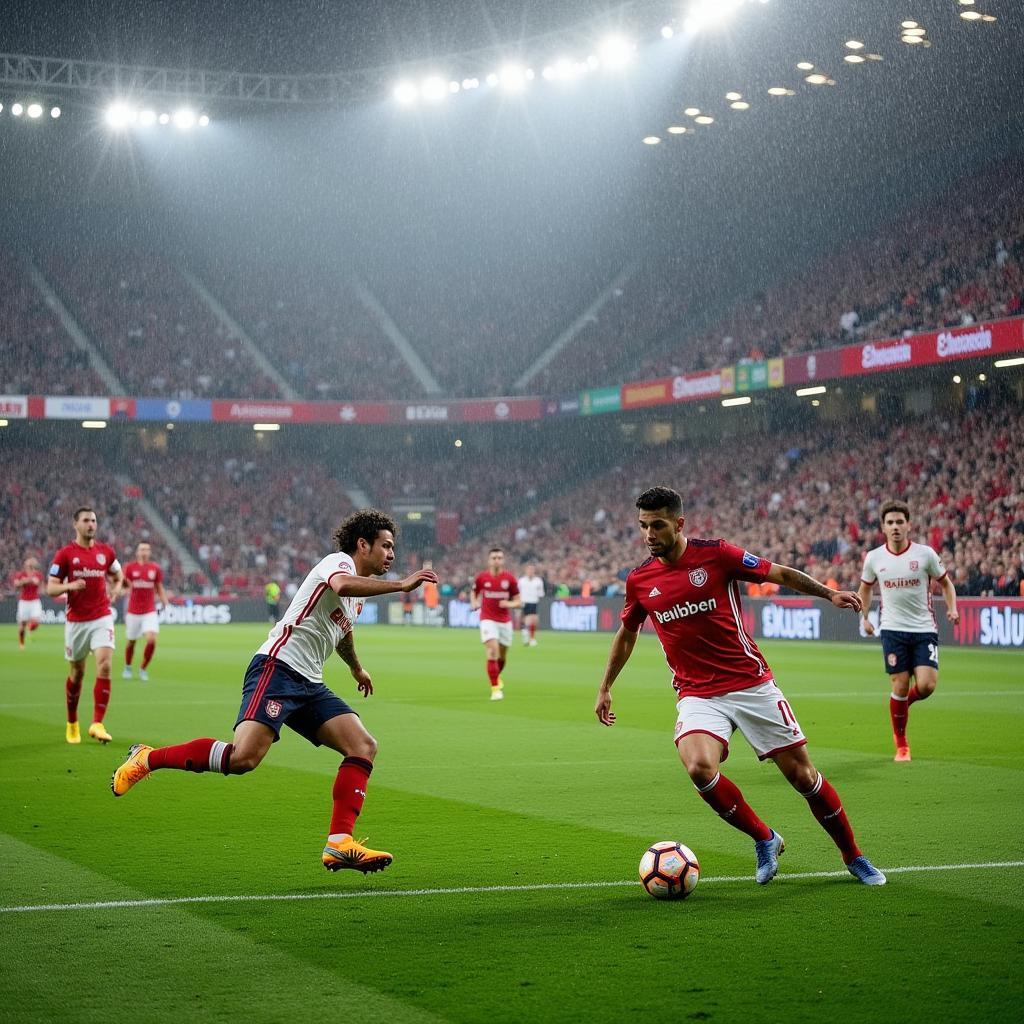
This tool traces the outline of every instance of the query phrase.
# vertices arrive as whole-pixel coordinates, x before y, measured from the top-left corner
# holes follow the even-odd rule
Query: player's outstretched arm
[[[426,582],[438,583],[437,574],[431,570],[420,569],[404,579],[396,581],[375,579],[363,576],[338,574],[333,577],[330,586],[339,597],[374,597],[394,593],[407,593],[416,589]]]
[[[635,645],[638,633],[628,629],[621,624],[613,639],[609,656],[595,706],[595,713],[600,723],[607,726],[614,725],[616,718],[615,714],[611,711],[612,701],[610,689],[631,655]]]
[[[358,691],[366,698],[373,693],[373,687],[370,675],[362,668],[354,647],[354,631],[350,631],[340,640],[335,649],[340,658],[348,665],[353,677],[357,682]]]
[[[851,608],[857,611],[861,611],[861,600],[857,593],[849,591],[840,591],[834,590],[818,582],[808,575],[794,568],[773,563],[766,579],[777,584],[807,595],[828,600],[838,608]]]

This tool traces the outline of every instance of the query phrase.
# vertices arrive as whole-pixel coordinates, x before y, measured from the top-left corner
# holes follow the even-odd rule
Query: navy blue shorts
[[[271,728],[275,734],[275,743],[279,738],[281,726],[286,724],[314,745],[320,746],[316,734],[324,723],[336,716],[357,713],[322,683],[312,682],[286,664],[265,654],[256,654],[245,672],[241,707],[234,727],[245,721],[257,721]]]
[[[525,603],[522,607],[522,611],[523,615],[537,615],[538,603]]]
[[[886,673],[891,675],[906,672],[912,673],[917,666],[926,666],[938,670],[938,633],[927,633],[881,630],[882,647]]]

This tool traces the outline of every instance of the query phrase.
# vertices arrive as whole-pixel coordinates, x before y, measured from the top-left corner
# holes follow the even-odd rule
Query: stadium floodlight
[[[103,420],[85,420],[80,423],[83,429],[105,429],[107,425],[107,421]]]
[[[210,123],[210,119],[208,115],[202,114],[198,119],[198,126],[206,128]]]
[[[799,397],[813,396],[814,395],[823,394],[827,392],[827,386],[813,386],[795,389],[795,395]]]
[[[432,75],[424,79],[420,87],[420,94],[429,101],[436,102],[448,96],[449,92],[448,85],[445,79],[438,75]]]
[[[418,98],[419,92],[415,84],[409,81],[401,81],[394,86],[393,94],[395,99],[402,105],[408,105],[414,103]]]
[[[486,74],[485,81],[488,87],[494,87],[498,85],[499,81],[499,75],[494,72]]]
[[[806,61],[801,61],[796,64],[797,69],[805,71],[811,71],[814,69],[814,65],[812,62],[804,60]]]
[[[605,38],[599,48],[598,55],[603,65],[613,70],[617,70],[623,68],[631,62],[636,48],[636,44],[620,35],[613,35]]]
[[[987,375],[984,373],[979,373],[978,376],[978,380],[984,382],[987,380]]]
[[[5,419],[0,419],[0,428],[5,428],[9,426],[9,420]]]
[[[260,433],[281,431],[281,423],[253,423],[253,430]]]
[[[653,146],[659,144],[661,141],[661,137],[654,135],[648,135],[642,140],[645,145]]]
[[[804,80],[813,85],[820,85],[827,84],[829,81],[828,76],[820,73],[806,75]]]
[[[752,400],[751,396],[740,396],[737,397],[722,399],[721,404],[724,407],[728,407],[741,406],[751,404]]]
[[[462,90],[468,90],[477,89],[480,85],[480,80],[475,77],[467,78],[462,80]]]
[[[146,108],[139,113],[139,124],[143,126],[151,126],[156,122],[157,118],[155,111]]]
[[[448,85],[449,93],[456,94],[461,91],[461,85],[459,81],[451,80]]]
[[[0,102],[0,113],[2,113],[3,109],[3,104],[4,103]]]
[[[857,54],[851,54],[844,55],[844,61],[848,63],[855,64],[863,63],[867,60],[864,56]]]
[[[692,130],[680,125],[672,125],[667,128],[667,132],[670,134],[677,135],[692,133]]]
[[[954,384],[962,384],[962,377],[958,374],[954,375],[952,379]]]
[[[738,92],[732,91],[725,94],[725,98],[730,101],[737,101],[742,99],[742,94]]]
[[[852,39],[846,41],[845,47],[851,50],[858,50],[863,49],[865,44],[861,41]]]
[[[750,109],[750,105],[748,101],[738,100],[732,102],[730,105],[733,110],[744,111]]]
[[[15,102],[11,107],[11,114],[16,117],[20,117],[24,110],[23,106],[20,102]]]
[[[767,89],[768,93],[773,96],[781,96],[794,95],[794,91],[782,86],[774,86]]]
[[[110,105],[105,112],[105,120],[110,127],[117,129],[125,128],[136,120],[136,112],[122,102],[118,102]]]
[[[972,21],[980,20],[983,16],[980,12],[973,10],[966,10],[961,12],[960,13],[960,17],[965,20]]]
[[[686,107],[684,112],[687,116],[696,117],[701,113],[700,109],[695,107]]]
[[[666,25],[661,28],[660,33],[663,39],[667,40],[673,38],[675,34],[674,27],[670,25]]]
[[[186,131],[190,130],[195,124],[196,120],[196,116],[193,110],[187,107],[182,107],[175,111],[173,117],[174,124],[179,130]]]
[[[705,125],[709,125],[714,123],[714,117],[707,115],[699,115],[694,118],[697,124]]]
[[[1015,357],[1004,359],[994,361],[994,366],[998,368],[1004,368],[1024,365],[1024,357]]]
[[[60,118],[61,114],[61,108],[58,106],[53,106],[50,111],[50,115],[52,119],[56,119]]]
[[[504,66],[500,74],[500,82],[502,87],[509,92],[520,92],[525,88],[527,81],[526,69],[517,64],[509,64]]]
[[[915,29],[919,27],[917,21],[906,20],[901,23],[901,27],[905,30],[910,29]]]
[[[41,104],[37,102],[32,102],[27,108],[27,113],[30,118],[37,119],[43,114],[43,108]]]
[[[463,442],[462,440],[457,438],[454,442],[454,446],[457,448],[461,448],[463,446]]]

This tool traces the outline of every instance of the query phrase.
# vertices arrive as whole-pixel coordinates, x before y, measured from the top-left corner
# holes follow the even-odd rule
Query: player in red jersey
[[[744,630],[738,583],[770,581],[828,601],[840,608],[861,609],[855,593],[832,590],[796,569],[772,563],[721,540],[687,539],[680,494],[666,487],[654,487],[637,498],[640,531],[652,557],[629,574],[620,627],[614,639],[595,707],[598,720],[607,727],[615,724],[610,688],[632,653],[640,627],[650,616],[673,673],[673,685],[678,697],[675,737],[678,753],[699,795],[728,823],[755,840],[756,882],[764,885],[774,877],[785,845],[782,837],[759,818],[736,786],[718,770],[728,755],[731,735],[738,727],[761,760],[772,759],[792,786],[807,800],[813,815],[835,842],[850,873],[865,885],[883,885],[886,877],[862,855],[837,793],[810,761],[803,732],[761,652]]]
[[[137,546],[135,560],[124,567],[124,579],[120,593],[128,592],[129,596],[125,618],[126,629],[125,665],[121,678],[132,679],[132,662],[135,645],[140,636],[145,636],[145,645],[139,674],[142,681],[148,681],[148,666],[154,654],[159,626],[156,599],[165,607],[168,601],[163,585],[163,575],[161,567],[151,559],[151,545],[141,541]]]
[[[500,547],[493,547],[488,553],[488,570],[477,575],[474,582],[471,598],[472,607],[480,610],[480,636],[485,646],[487,674],[491,689],[491,701],[503,700],[504,683],[500,675],[506,664],[508,650],[512,643],[513,627],[511,610],[520,606],[519,588],[515,576],[504,569],[504,552]]]
[[[37,559],[30,556],[24,560],[22,569],[13,576],[12,585],[18,596],[16,616],[19,648],[24,650],[26,633],[34,632],[42,621],[42,606],[38,591],[44,579],[39,571]]]
[[[104,744],[112,739],[103,723],[110,696],[110,673],[114,642],[114,623],[110,605],[109,581],[111,591],[116,594],[124,577],[112,546],[96,541],[97,518],[93,508],[81,507],[74,512],[76,539],[56,552],[49,570],[47,592],[50,597],[67,594],[67,607],[65,629],[65,656],[71,667],[66,682],[67,722],[66,741],[75,745],[81,741],[77,710],[88,654],[92,650],[96,664],[93,721],[88,731],[89,736]]]

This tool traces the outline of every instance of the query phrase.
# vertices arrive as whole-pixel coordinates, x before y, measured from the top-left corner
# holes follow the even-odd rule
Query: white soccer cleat
[[[141,681],[149,681],[148,670],[140,668],[139,677]]]
[[[131,679],[133,675],[132,668],[128,666],[125,666],[122,672],[122,679]]]
[[[500,701],[504,699],[504,694],[502,686],[492,687],[490,698],[491,701]]]
[[[783,838],[773,830],[770,838],[762,841],[755,841],[756,867],[755,879],[758,884],[763,885],[768,883],[776,876],[778,869],[778,857],[785,851],[785,844]]]
[[[852,860],[847,866],[849,872],[862,884],[873,886],[885,885],[887,881],[886,876],[865,857],[861,855]]]

